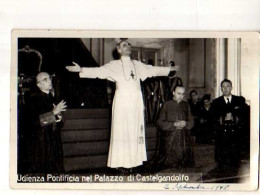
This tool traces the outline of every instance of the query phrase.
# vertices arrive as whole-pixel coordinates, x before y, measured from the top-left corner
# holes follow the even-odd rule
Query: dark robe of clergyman
[[[53,109],[53,103],[57,104],[54,98],[51,93],[47,94],[39,90],[32,94],[30,100],[29,104],[30,121],[32,126],[31,133],[31,140],[32,144],[31,153],[31,173],[59,173],[63,171],[63,156],[61,139],[60,130],[64,122],[56,122],[57,119],[52,111]]]
[[[190,137],[190,130],[193,125],[193,118],[190,109],[189,105],[186,101],[182,101],[179,103],[173,100],[165,102],[161,109],[158,120],[157,119],[157,124],[160,129],[161,134],[160,155],[159,153],[160,158],[159,162],[162,166],[174,168],[188,167],[192,167],[194,164],[192,145]],[[174,123],[181,120],[186,121],[186,126],[182,129],[177,129],[174,125]]]

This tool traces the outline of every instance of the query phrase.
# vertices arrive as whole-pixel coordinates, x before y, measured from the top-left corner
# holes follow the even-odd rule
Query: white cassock
[[[143,82],[147,77],[160,76],[168,76],[170,69],[169,67],[157,67],[149,65],[146,65],[138,61],[132,60],[128,57],[123,56],[120,60],[116,60],[97,68],[82,68],[82,72],[80,73],[80,77],[87,78],[94,78],[107,79],[116,82],[116,88],[115,95],[113,100],[112,115],[111,136],[107,166],[114,168],[120,167],[129,168],[138,166],[143,164],[143,161],[147,161],[145,138],[144,113],[144,107],[140,83],[140,78]]]

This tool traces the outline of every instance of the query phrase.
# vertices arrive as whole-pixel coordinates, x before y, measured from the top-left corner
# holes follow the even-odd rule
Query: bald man
[[[30,104],[29,108],[31,117],[30,118],[32,126],[32,146],[31,155],[32,157],[31,162],[32,164],[30,172],[37,173],[59,173],[63,171],[63,164],[62,159],[63,159],[60,133],[60,129],[63,124],[62,121],[62,112],[66,111],[66,104],[63,100],[56,105],[55,98],[51,93],[52,87],[52,80],[49,74],[45,72],[40,72],[36,77],[37,90],[31,95],[29,103]]]

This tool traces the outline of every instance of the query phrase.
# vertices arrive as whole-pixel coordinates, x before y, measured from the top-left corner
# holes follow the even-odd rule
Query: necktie
[[[227,104],[230,104],[229,98],[227,98]]]

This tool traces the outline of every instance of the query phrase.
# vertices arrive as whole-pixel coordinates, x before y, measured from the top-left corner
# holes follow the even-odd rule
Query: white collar
[[[204,107],[208,112],[210,108],[211,107],[205,107],[204,105]]]
[[[130,56],[121,56],[121,60],[124,61],[130,61]]]
[[[224,99],[226,103],[228,102],[227,97],[229,100],[230,103],[232,99],[232,95],[228,96],[224,96]]]
[[[40,90],[44,93],[49,94],[51,92],[49,91],[45,91],[41,89]]]

